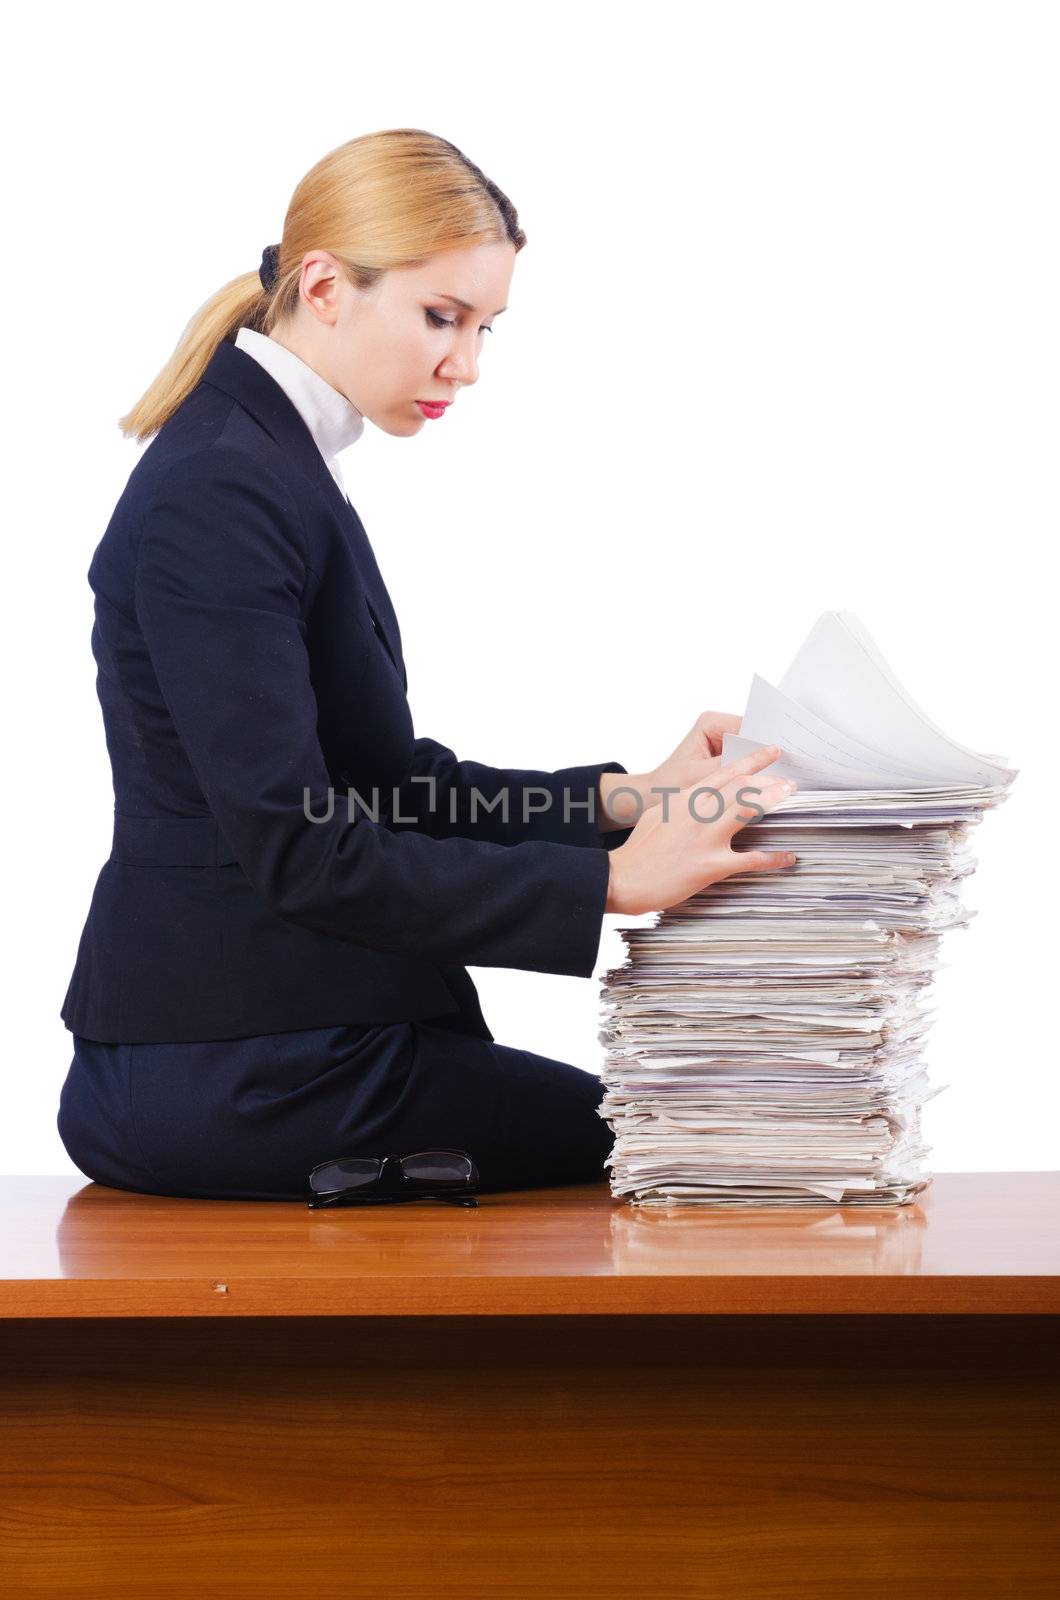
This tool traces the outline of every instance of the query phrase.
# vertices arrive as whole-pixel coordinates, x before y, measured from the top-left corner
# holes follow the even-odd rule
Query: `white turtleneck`
[[[358,439],[363,431],[363,415],[350,401],[304,361],[276,340],[244,326],[237,330],[235,345],[257,360],[282,388],[303,418],[327,466],[344,496],[348,499],[337,459],[338,454]]]

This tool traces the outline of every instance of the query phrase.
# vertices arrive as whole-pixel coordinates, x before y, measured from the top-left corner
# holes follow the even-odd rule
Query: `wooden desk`
[[[611,1199],[606,1185],[482,1197],[478,1210],[422,1206],[324,1213],[293,1204],[160,1199],[59,1178],[0,1179],[0,1585],[6,1595],[114,1599],[415,1595],[418,1600],[566,1597],[826,1600],[831,1589],[859,1600],[1055,1596],[1060,1585],[1057,1341],[1060,1174],[963,1174],[938,1176],[916,1207],[889,1211],[650,1213]]]

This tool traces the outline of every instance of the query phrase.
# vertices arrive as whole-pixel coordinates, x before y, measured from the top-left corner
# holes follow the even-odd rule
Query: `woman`
[[[115,790],[114,844],[95,889],[61,1016],[75,1038],[57,1124],[68,1154],[96,1182],[145,1192],[237,1198],[302,1199],[310,1167],[330,1157],[458,1147],[475,1157],[485,1190],[568,1183],[601,1178],[613,1136],[597,1112],[603,1086],[591,1072],[493,1041],[465,963],[591,976],[605,911],[632,915],[673,904],[730,873],[784,865],[777,852],[732,852],[737,786],[777,753],[773,749],[719,773],[720,736],[739,719],[707,713],[659,769],[632,779],[617,761],[546,772],[487,768],[413,732],[397,617],[336,459],[370,421],[392,435],[409,436],[475,379],[484,332],[504,310],[515,257],[526,240],[509,199],[448,141],[406,128],[356,138],[325,156],[296,187],[279,244],[200,308],[161,374],[121,424],[126,434],[151,441],[134,468],[88,570],[96,601],[92,645]],[[710,776],[722,792],[722,818],[705,824],[680,805],[664,819],[662,789],[678,802]],[[776,784],[756,793],[763,809],[781,797]]]

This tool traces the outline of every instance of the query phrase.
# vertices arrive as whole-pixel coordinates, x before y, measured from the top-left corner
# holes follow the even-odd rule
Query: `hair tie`
[[[279,265],[280,247],[277,243],[267,246],[263,249],[259,269],[259,278],[264,289],[271,294],[275,288],[279,274]]]

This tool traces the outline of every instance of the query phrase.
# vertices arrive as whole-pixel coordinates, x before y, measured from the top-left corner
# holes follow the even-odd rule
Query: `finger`
[[[760,778],[753,774],[741,774],[726,782],[716,781],[715,786],[721,794],[726,809],[743,806],[753,814],[755,806],[766,807],[764,796],[768,794],[775,796],[769,804],[776,804],[778,800],[795,791],[796,786],[789,780],[778,775],[766,775]]]
[[[760,813],[770,811],[797,791],[797,785],[786,779],[775,779],[762,786],[753,786],[746,783],[738,783],[727,800],[725,812],[719,820],[730,829],[730,834],[760,819]]]
[[[793,852],[761,850],[732,851],[733,860],[738,863],[727,875],[746,872],[770,871],[790,867],[796,862],[797,858]]]
[[[721,788],[726,784],[748,773],[758,771],[778,758],[780,751],[776,745],[768,745],[749,753],[733,762],[716,773],[714,787]]]
[[[742,804],[752,809],[756,805],[764,807],[767,803],[763,797],[769,793],[775,797],[768,802],[775,805],[778,800],[797,790],[797,784],[778,773],[763,773],[760,777],[753,773],[742,773],[726,781],[720,774],[714,781],[714,785],[722,795],[727,810],[730,806]]]
[[[726,732],[738,734],[742,725],[742,717],[732,714],[713,712],[704,712],[699,719],[699,730],[713,756],[721,756],[723,749],[723,739]]]
[[[736,779],[723,790],[712,784],[700,784],[678,796],[677,806],[687,805],[688,815],[701,824],[719,830],[721,839],[727,842],[738,829],[761,819],[771,806],[775,806],[794,790],[789,780],[778,779],[763,787],[749,784],[746,776]]]

